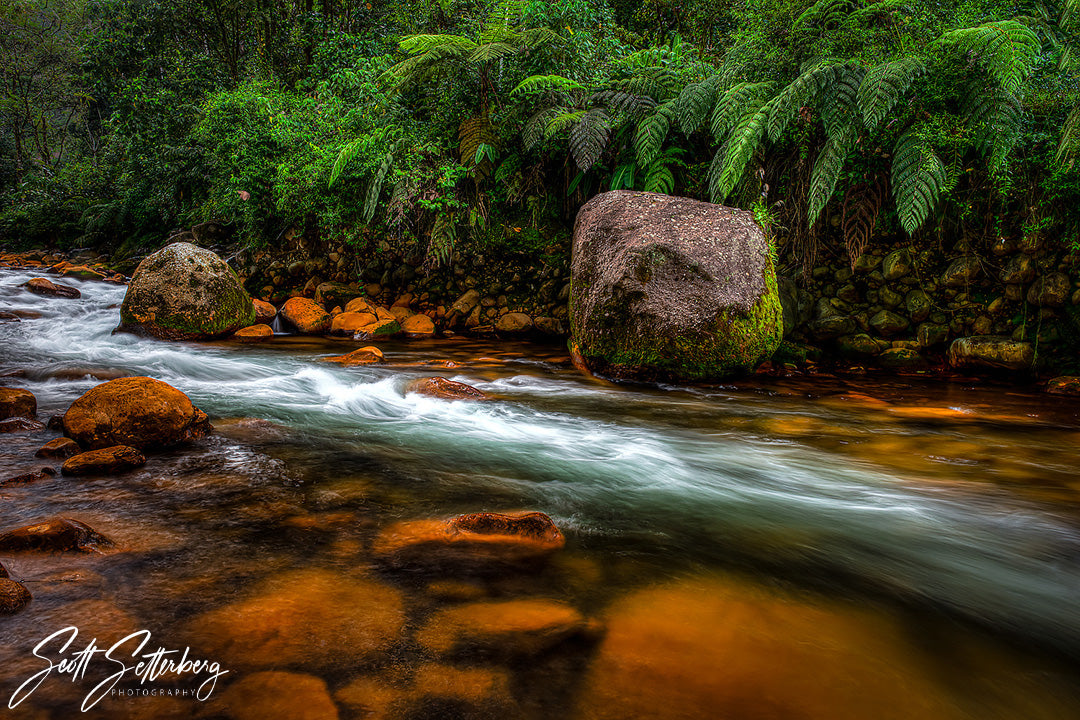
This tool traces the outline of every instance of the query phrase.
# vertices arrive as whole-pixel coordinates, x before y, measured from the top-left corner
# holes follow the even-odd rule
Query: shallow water
[[[40,420],[62,411],[84,391],[117,374],[149,375],[178,387],[211,416],[218,432],[193,447],[157,454],[141,470],[108,479],[57,478],[0,490],[0,530],[57,515],[81,519],[118,542],[104,555],[8,555],[0,561],[36,595],[28,610],[0,621],[0,680],[16,685],[40,666],[29,650],[52,630],[76,624],[84,636],[117,639],[133,629],[151,629],[156,645],[230,650],[205,629],[215,610],[247,603],[276,619],[283,603],[327,628],[356,626],[348,591],[316,593],[304,603],[272,583],[285,578],[316,588],[339,582],[359,597],[399,598],[402,627],[384,649],[364,655],[345,631],[310,637],[333,656],[257,654],[223,677],[216,694],[255,670],[287,669],[323,679],[342,717],[378,716],[345,690],[364,686],[363,697],[392,696],[386,716],[608,717],[855,718],[877,717],[1080,718],[1080,479],[1080,422],[1074,401],[1007,388],[912,380],[752,379],[718,387],[614,386],[577,374],[560,346],[452,340],[381,342],[387,364],[346,369],[317,360],[355,348],[354,342],[279,336],[265,345],[166,343],[112,333],[124,288],[76,280],[81,300],[43,299],[18,289],[29,273],[0,270],[0,308],[42,315],[0,325],[0,373],[19,372],[0,381],[36,393]],[[541,572],[455,579],[459,598],[435,587],[443,578],[373,569],[368,549],[381,528],[400,520],[523,508],[547,512],[568,537],[567,548]],[[544,597],[571,604],[606,628],[606,634],[574,639],[526,659],[434,658],[416,641],[416,631],[467,594],[473,599]],[[201,709],[241,716],[191,698],[108,698],[92,709],[106,717],[183,717]],[[29,717],[69,717],[94,683],[51,678],[15,710]],[[405,392],[409,381],[435,373],[466,382],[495,397],[488,403],[446,402]],[[57,432],[0,435],[0,480],[38,465],[32,453]],[[281,697],[268,711],[288,718],[296,711]],[[481,693],[461,668],[486,674]],[[386,602],[363,616],[386,615]]]

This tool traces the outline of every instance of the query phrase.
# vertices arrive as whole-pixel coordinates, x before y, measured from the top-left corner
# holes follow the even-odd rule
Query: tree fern
[[[978,61],[1006,92],[1017,93],[1025,78],[1031,71],[1041,49],[1041,44],[1036,34],[1027,26],[1014,20],[989,22],[972,28],[963,28],[946,33],[942,38],[943,42],[956,45],[962,51],[974,54]]]
[[[610,120],[606,113],[600,108],[593,108],[582,116],[579,122],[571,128],[569,139],[570,150],[579,169],[584,172],[590,169],[600,157],[606,146],[609,138],[611,127]]]
[[[768,134],[770,139],[775,142],[779,140],[788,125],[798,114],[802,107],[813,104],[821,90],[834,80],[838,71],[846,65],[843,61],[825,60],[810,65],[777,95],[768,119]]]
[[[1022,109],[1019,99],[1014,95],[1000,88],[992,88],[988,91],[980,91],[974,89],[966,94],[966,101],[967,124],[973,132],[981,152],[988,157],[988,164],[991,172],[996,173],[1001,170],[1019,135]]]
[[[921,58],[913,55],[901,59],[882,63],[868,70],[858,88],[857,102],[866,128],[873,131],[907,91],[916,77],[924,71],[925,65]]]
[[[557,75],[533,75],[522,80],[511,92],[511,96],[522,94],[527,95],[533,95],[548,92],[567,92],[584,88],[581,84],[573,80]]]
[[[658,107],[654,113],[640,122],[637,128],[634,145],[636,161],[638,166],[643,167],[647,166],[659,155],[661,147],[669,132],[671,123],[675,113],[675,101],[668,101]]]
[[[899,140],[894,149],[891,180],[893,194],[901,224],[909,235],[913,235],[929,216],[937,205],[946,183],[946,172],[943,163],[920,135],[919,128],[915,127],[907,131]]]
[[[668,68],[648,68],[640,72],[615,82],[612,88],[637,95],[643,95],[651,97],[659,103],[669,99],[675,95],[680,86],[679,76]]]
[[[677,148],[668,148],[645,169],[645,175],[642,187],[643,191],[665,194],[670,194],[674,191],[675,183],[675,176],[672,167],[685,167],[685,163],[679,158],[681,150]]]
[[[847,63],[835,68],[832,79],[827,84],[820,96],[819,102],[822,118],[827,134],[831,137],[844,134],[851,125],[857,112],[857,93],[865,74],[865,70],[862,66],[852,63]]]
[[[548,125],[554,118],[567,113],[567,108],[557,106],[542,109],[532,115],[526,122],[521,133],[524,146],[526,150],[531,150],[545,137]]]
[[[466,166],[476,166],[481,175],[486,173],[479,168],[486,163],[476,163],[476,158],[481,145],[486,144],[492,146],[498,146],[498,136],[486,112],[482,114],[462,121],[459,126],[459,161]]]
[[[590,102],[604,105],[614,112],[624,114],[636,121],[653,112],[657,106],[657,102],[651,97],[647,95],[640,95],[621,90],[605,90],[593,94],[590,98]]]
[[[807,220],[809,226],[813,226],[833,194],[844,164],[850,154],[855,134],[853,127],[855,123],[851,123],[836,134],[830,134],[818,155],[811,173],[810,186],[807,201]]]
[[[544,133],[546,138],[550,138],[578,123],[587,112],[584,110],[578,110],[574,111],[568,110],[550,118],[547,123]]]
[[[838,24],[844,20],[854,7],[852,0],[818,0],[799,16],[792,25],[793,30],[799,30],[811,26],[823,29]]]
[[[715,105],[717,92],[720,84],[720,79],[718,75],[714,74],[699,82],[688,84],[679,95],[676,104],[676,114],[678,118],[680,127],[685,135],[689,135],[699,128],[711,109]]]
[[[328,183],[328,187],[332,187],[342,173],[346,165],[362,150],[366,143],[366,138],[357,138],[346,145],[340,152],[334,163]]]
[[[452,256],[456,238],[456,227],[452,214],[445,212],[437,215],[432,230],[426,254],[425,263],[429,265],[444,265],[448,264]]]
[[[710,193],[713,202],[722,202],[735,189],[743,175],[747,164],[760,144],[765,134],[767,121],[777,98],[773,98],[749,110],[728,137],[727,141],[715,155],[709,174]]]
[[[1066,159],[1072,157],[1080,147],[1080,106],[1076,106],[1070,113],[1062,130],[1061,136],[1059,140],[1055,158],[1058,163],[1062,162]]]
[[[710,123],[710,131],[715,139],[722,142],[745,115],[748,108],[761,106],[762,98],[770,92],[773,86],[771,82],[763,82],[755,83],[743,82],[735,85],[719,96],[713,110]]]
[[[393,150],[385,155],[368,187],[362,211],[362,219],[365,224],[370,223],[374,216],[383,185],[386,177],[393,164]]]
[[[515,43],[500,41],[496,42],[486,42],[479,45],[469,54],[467,58],[469,62],[478,63],[487,63],[513,54],[520,49]]]

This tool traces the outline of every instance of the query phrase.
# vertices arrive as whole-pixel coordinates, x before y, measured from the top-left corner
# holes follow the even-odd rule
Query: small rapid
[[[496,399],[486,403],[446,402],[407,392],[408,382],[436,370],[417,366],[417,351],[405,345],[387,346],[387,365],[345,369],[318,360],[340,351],[341,344],[273,342],[253,347],[228,343],[166,343],[113,332],[125,288],[75,280],[84,297],[77,300],[41,299],[17,288],[32,274],[0,270],[0,305],[28,315],[21,322],[0,324],[0,373],[19,371],[24,377],[5,381],[34,391],[43,415],[58,412],[109,373],[146,375],[168,382],[188,394],[212,419],[255,418],[284,428],[293,442],[327,450],[334,457],[379,458],[434,492],[445,484],[483,510],[506,502],[545,511],[584,543],[624,543],[643,553],[709,565],[731,565],[798,579],[810,578],[842,592],[862,592],[939,609],[1080,658],[1080,526],[1072,509],[1043,503],[994,484],[941,483],[829,450],[816,443],[754,431],[753,421],[778,414],[835,413],[831,409],[780,404],[774,409],[763,396],[718,388],[664,390],[601,385],[547,362],[507,362],[495,370],[468,366],[440,373],[480,388]],[[430,345],[428,351],[443,352],[450,345]]]

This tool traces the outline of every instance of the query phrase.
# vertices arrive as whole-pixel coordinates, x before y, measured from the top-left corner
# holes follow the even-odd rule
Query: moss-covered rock
[[[768,242],[750,212],[671,196],[617,190],[597,196],[580,210],[575,226],[570,306],[572,342],[587,366],[595,372],[621,378],[693,381],[714,379],[751,369],[772,354],[782,339],[783,321],[774,263]]]
[[[136,270],[121,306],[121,323],[117,330],[139,333],[167,340],[202,340],[224,337],[255,322],[255,310],[252,299],[233,270],[215,253],[188,243],[173,243],[143,260]]]

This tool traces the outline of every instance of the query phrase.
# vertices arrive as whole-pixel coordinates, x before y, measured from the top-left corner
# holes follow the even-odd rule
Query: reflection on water
[[[277,682],[345,717],[665,717],[798,718],[935,717],[1063,718],[1080,715],[1074,664],[1080,656],[1080,485],[1075,476],[1080,421],[1068,400],[958,385],[862,381],[856,386],[825,378],[741,381],[721,386],[684,388],[621,387],[579,376],[559,346],[446,340],[383,343],[387,364],[346,369],[316,361],[354,347],[347,341],[278,337],[265,345],[172,344],[112,334],[124,288],[81,282],[82,300],[44,300],[18,290],[27,274],[1,271],[0,308],[39,311],[42,317],[0,325],[0,371],[22,374],[2,381],[34,391],[44,419],[99,382],[123,374],[149,375],[177,386],[213,418],[219,432],[195,447],[152,456],[144,468],[120,477],[79,480],[58,477],[0,491],[0,529],[59,514],[76,518],[115,538],[118,549],[103,556],[27,555],[0,558],[36,595],[30,609],[0,622],[5,683],[33,671],[28,649],[51,628],[84,623],[107,638],[145,626],[164,644],[219,654],[237,683],[212,711],[239,718],[252,709],[252,689]],[[390,573],[372,565],[368,550],[381,528],[402,519],[523,508],[545,511],[568,534],[568,548],[539,572],[475,578]],[[434,656],[420,643],[454,604],[541,597],[572,606],[591,619],[587,631],[561,629],[556,645],[522,655]],[[432,373],[471,383],[495,398],[487,403],[446,402],[404,392],[410,380]],[[26,471],[51,432],[6,436],[0,450],[0,479]],[[188,717],[192,701],[151,698],[113,702],[103,717]],[[50,681],[19,712],[64,715],[80,701],[79,687]],[[521,636],[557,632],[535,607],[493,633],[504,649]],[[295,707],[283,699],[259,713],[288,717]]]

